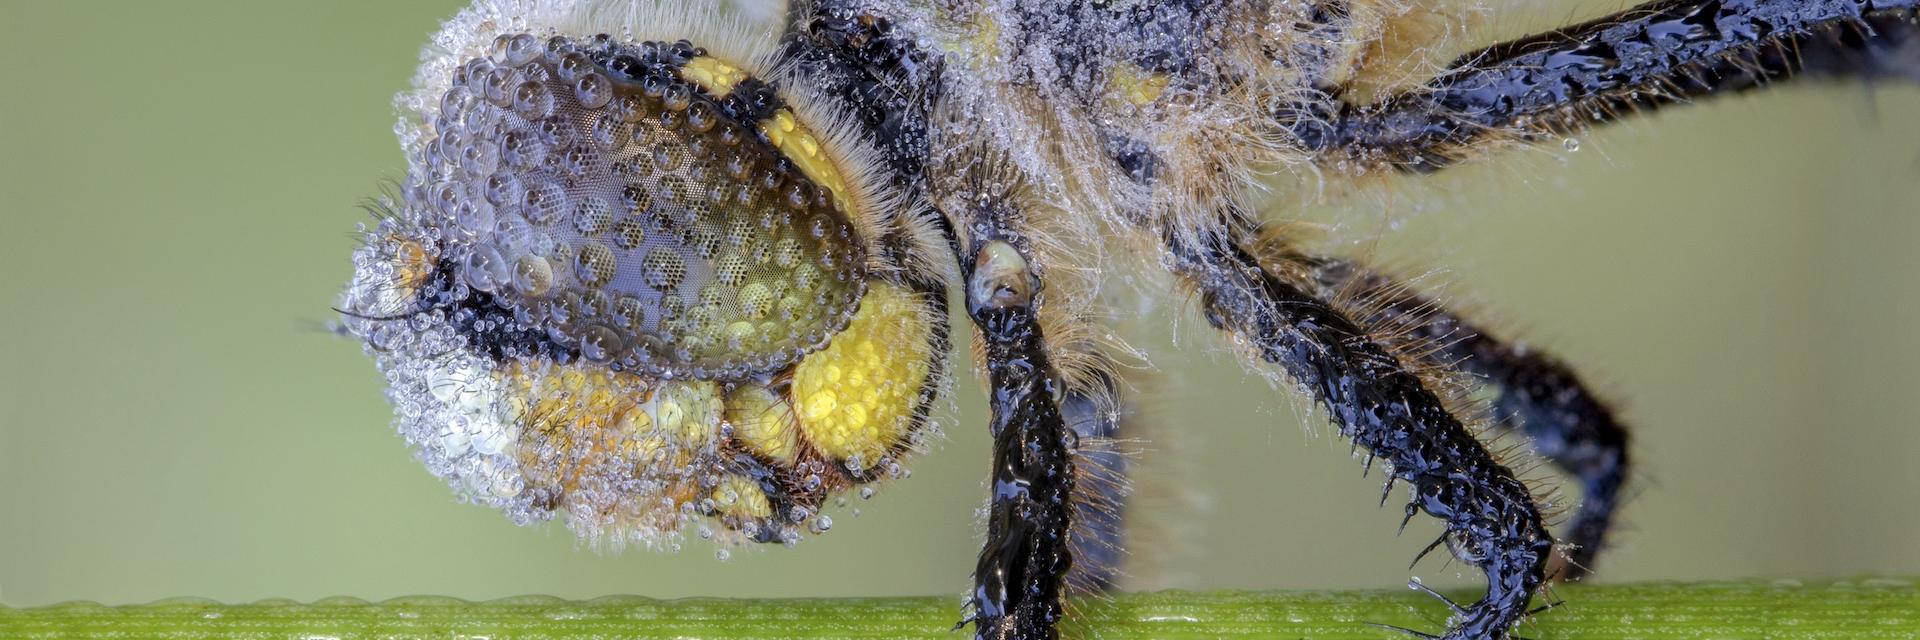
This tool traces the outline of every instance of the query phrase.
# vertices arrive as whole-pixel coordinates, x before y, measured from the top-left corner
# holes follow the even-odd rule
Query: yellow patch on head
[[[569,366],[543,376],[515,363],[500,374],[514,397],[532,400],[530,409],[524,416],[529,426],[548,437],[565,441],[605,427],[615,427],[626,420],[625,416],[640,409],[637,403],[646,402],[651,392],[651,384],[632,373],[612,373]]]
[[[717,434],[721,410],[717,387],[712,381],[666,381],[653,396],[652,401],[644,407],[651,416],[653,425],[664,433],[677,439],[680,444],[697,447],[704,446]]]
[[[827,347],[806,357],[795,370],[792,392],[802,434],[821,454],[838,461],[858,460],[863,467],[872,465],[903,439],[913,422],[915,408],[930,371],[932,327],[923,304],[905,291],[885,282],[872,283],[855,318]]]
[[[806,127],[799,122],[790,110],[781,109],[759,122],[759,128],[772,145],[816,185],[831,192],[835,205],[843,215],[852,216],[857,212],[849,199],[853,189],[829,157],[819,141]]]
[[[794,463],[798,453],[798,428],[792,405],[785,399],[766,387],[747,385],[734,390],[726,399],[726,418],[733,428],[733,439],[750,451],[789,466]]]
[[[651,384],[635,375],[568,366],[551,369],[531,368],[514,363],[494,373],[507,395],[507,417],[523,426],[514,454],[529,487],[572,492],[593,481],[602,465],[651,453],[637,444],[639,432],[652,430],[642,425],[650,421],[644,406],[652,392]]]
[[[570,517],[618,518],[632,530],[666,531],[680,526],[680,508],[706,494],[695,473],[698,458],[709,454],[719,429],[722,409],[717,385],[710,381],[652,381],[630,372],[612,372],[588,365],[527,366],[514,362],[494,373],[509,399],[507,417],[524,425],[514,454],[528,489],[584,499],[570,511]],[[593,488],[641,478],[654,484],[653,495],[626,508],[617,504],[626,498]]]
[[[434,259],[419,242],[405,239],[397,239],[393,260],[396,275],[394,285],[410,293],[423,285],[434,270]]]
[[[679,69],[679,75],[684,79],[699,85],[715,98],[724,97],[740,82],[750,77],[747,72],[711,56],[702,56],[691,59]]]
[[[744,519],[763,519],[772,515],[772,508],[770,502],[757,484],[750,479],[735,475],[730,475],[725,477],[712,493],[715,509],[721,515]]]

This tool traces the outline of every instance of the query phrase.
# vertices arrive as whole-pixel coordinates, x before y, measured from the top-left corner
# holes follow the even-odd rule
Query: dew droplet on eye
[[[567,197],[564,187],[556,182],[545,182],[531,187],[524,192],[522,212],[525,218],[536,225],[547,225],[560,218],[567,209]]]
[[[592,67],[592,63],[585,55],[576,51],[566,53],[562,55],[557,66],[557,72],[560,79],[566,82],[573,82],[583,73],[587,72]]]
[[[508,41],[505,48],[504,55],[506,62],[513,65],[524,65],[530,63],[542,53],[544,44],[530,34],[523,33],[512,36]]]
[[[463,281],[473,289],[490,292],[507,283],[511,275],[506,261],[492,245],[481,245],[472,249],[467,256],[464,264]]]
[[[470,90],[463,87],[454,87],[442,95],[440,102],[440,114],[444,117],[448,114],[459,114],[469,107],[472,97]]]
[[[487,101],[496,107],[507,108],[511,106],[513,102],[515,89],[526,80],[525,76],[515,68],[501,66],[496,68],[487,76],[484,88],[484,94]]]
[[[696,133],[704,133],[711,130],[716,124],[716,117],[712,109],[705,103],[693,104],[687,111],[686,122],[688,129]]]
[[[610,81],[606,77],[594,72],[586,72],[578,75],[573,84],[576,99],[580,102],[582,107],[590,110],[603,108],[611,101],[614,91]]]
[[[461,170],[468,177],[477,177],[485,175],[493,170],[497,165],[499,156],[497,146],[490,142],[482,141],[473,141],[458,150]]]
[[[616,114],[606,113],[593,120],[587,131],[587,138],[600,149],[617,157],[630,139],[625,125]],[[631,172],[617,169],[612,172],[617,176]],[[624,161],[615,161],[621,163],[621,166],[630,166]]]
[[[614,359],[621,350],[623,341],[620,337],[618,332],[610,328],[596,324],[588,326],[580,332],[580,350],[583,357],[590,361],[597,362],[606,362]]]
[[[491,204],[498,206],[504,206],[515,203],[520,202],[523,197],[519,180],[514,173],[504,171],[494,173],[487,178],[484,189],[485,198]]]
[[[518,115],[529,120],[538,120],[551,116],[554,108],[554,99],[552,93],[543,82],[527,81],[518,86],[514,93],[512,108]]]
[[[515,265],[512,282],[516,290],[523,295],[536,298],[541,297],[550,291],[554,281],[551,264],[544,258],[530,253],[519,257]]]
[[[613,220],[612,207],[600,196],[588,195],[579,199],[574,208],[572,219],[575,230],[587,237],[597,236],[607,231]]]
[[[477,236],[490,232],[495,226],[495,208],[483,200],[468,199],[462,202],[456,210],[454,218],[460,228],[470,234]]]
[[[569,175],[576,178],[584,177],[588,172],[593,170],[598,163],[599,158],[594,149],[582,144],[569,147],[564,153],[562,159],[562,166]]]
[[[663,105],[672,112],[684,111],[691,105],[692,95],[691,87],[683,84],[674,84],[666,88],[662,99]]]

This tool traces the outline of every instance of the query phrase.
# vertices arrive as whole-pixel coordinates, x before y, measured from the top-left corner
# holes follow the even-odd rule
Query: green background
[[[187,594],[226,600],[431,593],[480,598],[526,593],[585,596],[960,594],[968,582],[987,460],[978,383],[960,379],[944,445],[825,537],[719,560],[697,539],[681,554],[592,552],[559,527],[516,528],[490,510],[457,504],[392,434],[378,376],[357,345],[324,332],[335,290],[347,279],[357,202],[402,171],[389,97],[405,85],[420,44],[457,2],[35,2],[0,1],[0,526],[0,602],[21,606],[84,598],[119,604]],[[1642,471],[1617,550],[1603,560],[1599,580],[1920,573],[1920,367],[1920,251],[1920,90],[1805,85],[1665,113],[1582,138],[1579,152],[1543,149],[1360,200],[1339,216],[1367,253],[1394,263],[1448,269],[1434,279],[1577,363],[1625,406]],[[1171,313],[1149,317],[1136,342],[1157,354],[1145,411],[1157,422],[1145,460],[1133,587],[1383,587],[1403,583],[1406,563],[1438,530],[1424,519],[1397,539],[1398,508],[1375,509],[1379,478],[1363,480],[1343,441],[1242,367],[1202,323]],[[1502,23],[1515,33],[1609,7],[1559,6]],[[1431,581],[1464,585],[1463,568],[1431,558],[1411,572]]]

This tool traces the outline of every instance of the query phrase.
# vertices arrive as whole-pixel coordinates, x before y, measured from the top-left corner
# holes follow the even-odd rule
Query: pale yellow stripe
[[[758,123],[760,130],[779,152],[791,160],[798,169],[818,186],[830,189],[836,205],[843,215],[850,217],[858,215],[850,199],[851,187],[825,152],[817,138],[795,118],[792,112],[783,108]]]
[[[698,84],[716,99],[729,94],[735,85],[749,77],[748,73],[721,60],[708,56],[695,57],[679,68],[678,72],[683,79]]]

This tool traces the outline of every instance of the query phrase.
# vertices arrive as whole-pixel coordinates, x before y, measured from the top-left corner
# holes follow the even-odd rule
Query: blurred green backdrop
[[[515,528],[490,510],[456,504],[391,433],[378,375],[356,345],[323,332],[335,290],[347,278],[357,202],[402,170],[388,97],[405,84],[421,43],[458,2],[54,2],[0,1],[0,480],[0,602],[27,606],[80,598],[121,604],[189,594],[227,600],[429,593],[481,598],[512,594],[831,595],[962,593],[971,566],[986,457],[977,382],[962,379],[946,445],[825,537],[717,561],[703,542],[678,555],[584,551],[562,527]],[[1601,580],[1920,572],[1920,428],[1920,251],[1920,92],[1910,87],[1802,86],[1662,114],[1584,138],[1577,154],[1555,149],[1452,174],[1345,210],[1354,237],[1380,237],[1374,256],[1451,270],[1444,280],[1575,362],[1627,404],[1643,475]],[[1159,421],[1145,473],[1134,587],[1390,587],[1406,580],[1405,564],[1437,529],[1425,521],[1396,539],[1397,508],[1375,509],[1377,488],[1324,426],[1299,427],[1296,406],[1244,371],[1190,320],[1139,339],[1161,369],[1147,410]],[[1514,34],[1613,7],[1548,3],[1537,15],[1502,20]],[[1431,558],[1412,573],[1461,585],[1461,567]]]

